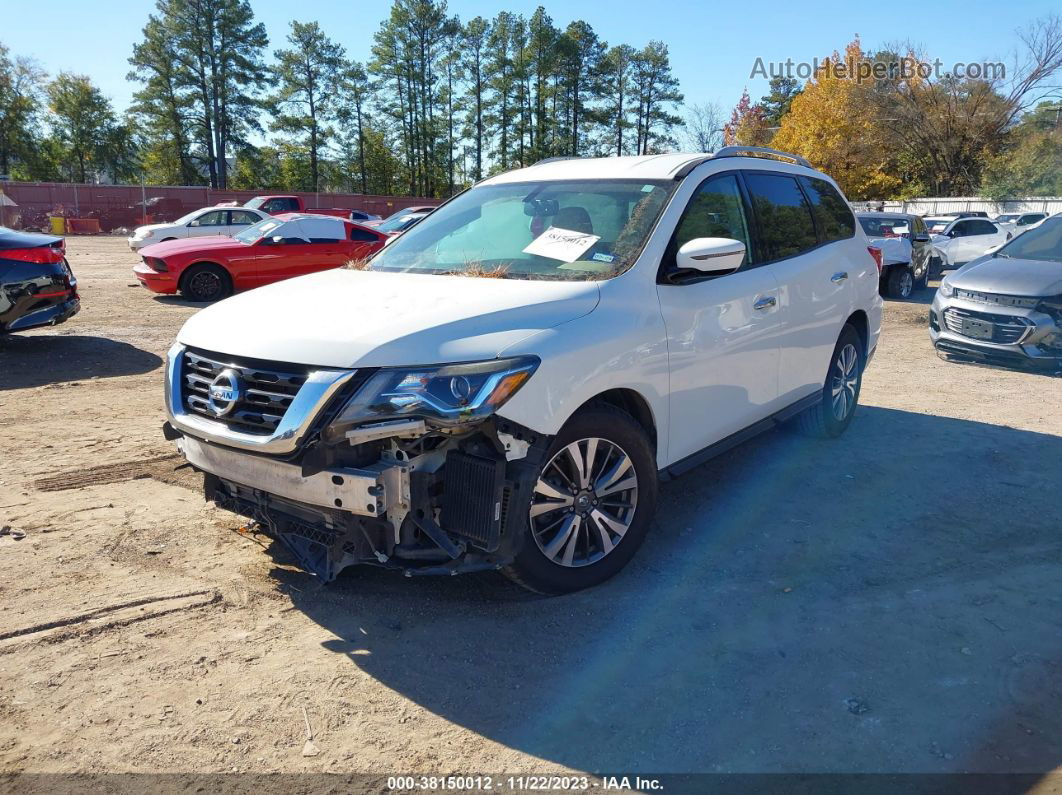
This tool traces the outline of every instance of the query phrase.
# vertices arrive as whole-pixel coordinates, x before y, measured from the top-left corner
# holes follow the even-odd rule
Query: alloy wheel
[[[207,270],[192,275],[189,284],[190,291],[197,299],[206,301],[211,299],[220,293],[222,286],[221,278],[217,273]]]
[[[859,377],[858,363],[859,359],[858,352],[853,344],[848,343],[839,352],[831,369],[831,392],[833,416],[838,422],[843,422],[854,408],[856,402]]]
[[[638,478],[631,458],[620,446],[606,439],[593,437],[574,441],[557,452],[544,467],[535,486],[529,513],[532,534],[543,555],[555,564],[566,567],[586,566],[597,562],[613,551],[623,539],[634,518],[638,494]]]
[[[909,269],[905,269],[901,275],[900,284],[900,296],[903,298],[909,298],[913,291],[914,277],[912,273]]]

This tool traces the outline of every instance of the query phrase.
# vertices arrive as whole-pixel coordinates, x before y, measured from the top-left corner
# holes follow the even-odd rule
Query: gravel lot
[[[925,327],[930,290],[911,303],[887,303],[884,339],[864,382],[861,407],[846,437],[830,443],[770,433],[663,487],[656,526],[631,567],[601,588],[560,599],[529,598],[492,575],[412,580],[373,569],[351,570],[324,588],[261,537],[239,533],[240,519],[206,505],[162,436],[162,356],[194,306],[135,287],[133,256],[120,238],[73,238],[69,258],[82,286],[83,312],[62,327],[0,338],[0,522],[27,533],[23,540],[0,536],[0,772],[237,771],[422,772],[856,772],[1047,771],[1062,767],[1062,379],[946,363],[935,357]],[[320,755],[303,756],[305,707]]]

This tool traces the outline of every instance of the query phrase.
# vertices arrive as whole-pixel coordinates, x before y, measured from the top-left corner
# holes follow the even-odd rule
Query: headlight
[[[950,298],[954,295],[955,289],[945,280],[941,282],[941,283],[938,289],[941,296],[946,298]]]
[[[423,418],[436,425],[453,426],[480,420],[492,414],[523,386],[537,368],[539,360],[533,356],[509,359],[418,368],[389,368],[380,370],[364,384],[325,431],[325,440],[330,443],[340,442],[347,430],[367,422],[404,418]]]

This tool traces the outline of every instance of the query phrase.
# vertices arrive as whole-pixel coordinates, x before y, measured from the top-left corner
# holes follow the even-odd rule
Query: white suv
[[[652,521],[659,480],[674,477],[764,429],[790,419],[819,436],[838,437],[853,418],[863,370],[878,341],[881,317],[877,267],[863,232],[835,184],[800,158],[771,150],[729,147],[716,154],[552,160],[487,179],[446,203],[365,263],[256,289],[205,309],[186,322],[168,356],[167,432],[191,465],[204,472],[208,499],[257,521],[292,550],[305,568],[330,581],[347,564],[372,563],[414,574],[500,569],[535,592],[560,593],[592,586],[615,574],[635,554]]]

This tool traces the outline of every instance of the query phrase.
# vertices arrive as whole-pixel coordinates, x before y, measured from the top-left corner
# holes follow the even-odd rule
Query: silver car
[[[948,358],[994,364],[1028,367],[1062,374],[1062,215],[1044,220],[1039,226],[1011,240],[1001,247],[972,261],[944,278],[934,300],[930,313],[930,336],[938,352]]]

